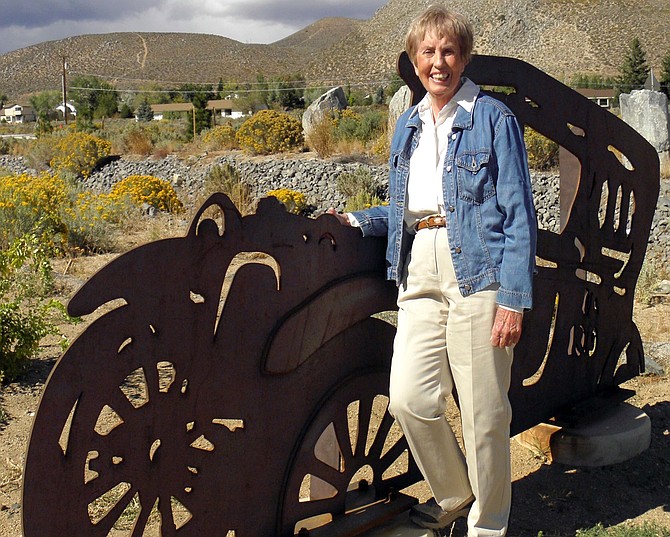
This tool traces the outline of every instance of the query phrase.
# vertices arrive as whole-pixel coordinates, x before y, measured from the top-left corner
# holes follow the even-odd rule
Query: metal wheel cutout
[[[388,372],[382,371],[362,372],[342,382],[320,407],[295,452],[297,456],[290,470],[285,491],[281,526],[283,535],[320,535],[318,528],[326,524],[329,533],[360,513],[386,504],[397,491],[417,481],[416,477],[417,468],[409,453],[407,442],[400,428],[388,411]],[[338,517],[335,513],[345,513]]]

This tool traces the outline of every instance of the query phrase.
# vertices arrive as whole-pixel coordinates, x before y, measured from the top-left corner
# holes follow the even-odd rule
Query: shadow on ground
[[[513,501],[509,533],[510,537],[536,537],[540,531],[546,536],[574,536],[577,529],[590,528],[601,522],[606,527],[615,525],[660,508],[663,527],[670,525],[670,403],[666,401],[642,407],[650,418],[652,427],[650,448],[632,459],[619,464],[601,467],[572,467],[557,463],[542,466],[538,471],[513,483]]]

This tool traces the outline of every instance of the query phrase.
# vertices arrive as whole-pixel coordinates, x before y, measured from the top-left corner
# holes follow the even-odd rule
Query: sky
[[[388,0],[176,0],[0,0],[0,54],[43,42],[84,34],[119,32],[183,32],[221,35],[244,43],[271,43],[289,35],[324,17],[339,17],[368,19]]]

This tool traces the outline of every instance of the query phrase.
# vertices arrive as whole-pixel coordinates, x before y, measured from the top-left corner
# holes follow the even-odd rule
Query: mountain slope
[[[475,31],[475,52],[515,57],[529,62],[559,79],[567,78],[576,73],[600,74],[607,76],[617,75],[625,54],[633,38],[638,36],[647,54],[647,63],[659,73],[662,57],[670,53],[670,33],[667,28],[670,17],[670,3],[666,0],[450,0],[449,7],[466,15],[472,23]],[[404,47],[404,34],[411,20],[433,0],[391,0],[369,20],[353,31],[338,44],[317,54],[307,71],[309,78],[325,73],[335,79],[346,76],[350,79],[377,82],[394,69],[397,56]]]
[[[154,82],[164,86],[174,86],[184,82],[215,83],[219,80],[254,81],[260,72],[266,77],[301,72],[312,83],[325,86],[343,84],[373,88],[383,85],[395,68],[396,57],[403,49],[404,34],[411,19],[434,0],[391,0],[366,21],[337,18],[323,19],[288,37],[270,45],[245,44],[221,36],[177,33],[120,33],[79,36],[28,47],[0,56],[0,92],[15,98],[33,92],[60,88],[63,57],[67,57],[70,75],[91,74],[108,79],[120,89],[134,88]],[[475,52],[516,57],[529,62],[559,79],[568,81],[574,73],[616,76],[632,39],[638,36],[647,55],[647,62],[659,75],[662,57],[670,53],[670,1],[660,0],[450,0],[449,6],[469,17],[475,29]]]

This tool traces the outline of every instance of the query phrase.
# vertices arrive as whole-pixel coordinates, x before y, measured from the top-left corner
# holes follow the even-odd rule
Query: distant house
[[[66,104],[68,111],[68,115],[71,116],[76,117],[77,113],[76,107],[72,104],[68,102]],[[56,107],[56,112],[57,110],[60,114],[60,118],[64,116],[64,111],[65,107],[62,103],[60,105]]]
[[[611,108],[615,95],[615,90],[611,88],[594,89],[592,88],[577,88],[576,91],[582,95],[593,101],[600,106],[607,109]]]
[[[34,109],[30,105],[14,104],[4,107],[3,111],[4,113],[4,120],[8,123],[18,124],[37,121]]]
[[[221,100],[209,100],[206,107],[214,115],[220,114],[221,117],[232,118],[232,119],[242,117],[247,114],[234,99],[223,99]],[[191,113],[194,108],[192,103],[189,102],[185,103],[156,104],[151,105],[154,120],[163,120],[166,113],[177,113],[186,112]]]
[[[217,100],[208,100],[207,109],[213,111],[211,112],[215,115],[220,112],[221,117],[235,119],[249,114],[241,108],[238,101],[235,99],[221,99]]]
[[[153,120],[163,120],[166,113],[176,113],[187,112],[191,113],[193,111],[194,107],[192,103],[188,102],[189,103],[178,103],[156,104],[152,104],[151,107],[153,114]]]

